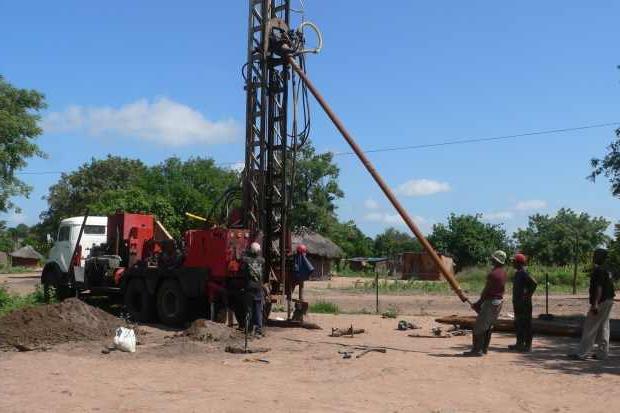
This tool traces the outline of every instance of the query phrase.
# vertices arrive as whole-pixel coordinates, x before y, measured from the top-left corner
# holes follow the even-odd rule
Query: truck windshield
[[[106,226],[100,225],[86,225],[84,229],[84,234],[93,235],[105,235],[106,230]]]
[[[58,237],[58,241],[68,241],[70,237],[70,231],[71,227],[69,226],[61,226],[59,230]]]

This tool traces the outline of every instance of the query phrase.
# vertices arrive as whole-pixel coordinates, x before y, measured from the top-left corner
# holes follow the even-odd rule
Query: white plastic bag
[[[116,348],[122,351],[134,353],[136,350],[136,338],[134,330],[122,327],[116,328],[116,333],[113,341]]]

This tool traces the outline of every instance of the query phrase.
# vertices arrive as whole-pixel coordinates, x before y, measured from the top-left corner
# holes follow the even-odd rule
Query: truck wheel
[[[44,295],[45,302],[49,303],[52,300],[57,298],[56,289],[60,276],[60,271],[55,267],[46,267],[43,271],[41,277],[41,283],[43,287]]]
[[[61,272],[59,268],[55,266],[51,266],[44,269],[41,278],[41,284],[43,285],[45,301],[48,302],[55,300],[61,301],[68,298],[75,296],[75,291],[66,280],[67,276]]]
[[[184,294],[178,282],[172,279],[169,279],[164,281],[157,291],[157,310],[160,321],[164,324],[169,325],[178,325],[186,321],[188,309],[188,303],[187,298]]]
[[[146,322],[151,321],[154,311],[154,298],[148,292],[145,284],[143,280],[136,278],[130,280],[124,295],[124,302],[125,308],[129,313],[134,321],[141,322]]]

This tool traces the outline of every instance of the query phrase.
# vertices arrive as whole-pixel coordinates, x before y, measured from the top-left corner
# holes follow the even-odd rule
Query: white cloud
[[[401,225],[406,226],[405,222],[402,219],[399,214],[393,214],[382,212],[370,212],[364,216],[365,220],[375,222],[392,225]],[[420,225],[427,223],[426,219],[420,216],[413,216],[412,218],[416,224]]]
[[[365,218],[367,221],[376,222],[387,224],[395,224],[404,225],[404,222],[401,217],[397,214],[391,214],[383,212],[371,212],[367,214],[366,213]]]
[[[448,183],[425,179],[415,180],[410,180],[398,186],[396,192],[401,195],[414,197],[417,196],[425,196],[443,192],[447,192],[452,189]]]
[[[543,200],[527,200],[525,201],[521,201],[516,204],[514,208],[515,210],[520,211],[531,211],[543,209],[547,207],[547,202]]]
[[[233,119],[214,121],[209,120],[200,112],[186,105],[164,98],[159,98],[152,101],[142,99],[116,108],[108,107],[94,107],[72,106],[61,112],[52,112],[43,119],[43,129],[47,132],[72,132],[81,133],[91,136],[114,136],[132,138],[137,138],[167,146],[180,146],[192,144],[205,144],[224,143],[233,141],[240,136],[240,127]]]
[[[510,220],[514,218],[514,214],[512,212],[508,211],[499,211],[501,212],[487,213],[483,214],[483,219],[487,221],[501,221]]]
[[[380,208],[380,206],[378,202],[373,199],[367,199],[364,203],[364,207],[369,210],[375,210]]]
[[[245,166],[245,163],[240,161],[230,164],[228,167],[229,169],[238,173],[240,173],[244,170]]]

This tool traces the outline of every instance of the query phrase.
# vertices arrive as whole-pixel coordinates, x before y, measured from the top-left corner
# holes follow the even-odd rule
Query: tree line
[[[215,160],[197,157],[186,160],[172,157],[156,165],[145,165],[141,160],[110,155],[102,159],[92,159],[74,171],[62,174],[58,182],[50,187],[47,197],[48,208],[40,214],[41,222],[31,228],[23,225],[7,229],[6,223],[0,222],[0,250],[6,250],[18,240],[45,252],[47,234],[53,234],[62,218],[83,214],[87,207],[93,215],[107,215],[118,210],[154,213],[175,237],[188,227],[198,224],[185,218],[185,212],[206,216],[214,210],[221,195],[229,188],[240,188],[241,178],[238,172],[216,166]],[[593,217],[564,208],[552,216],[537,214],[530,217],[527,227],[509,236],[501,226],[484,222],[481,215],[450,215],[446,222],[434,225],[428,238],[440,252],[453,256],[458,268],[484,264],[493,250],[501,248],[511,252],[518,249],[540,263],[552,265],[566,265],[576,259],[581,262],[587,260],[590,251],[599,245],[608,245],[612,254],[611,261],[620,264],[620,227],[616,225],[613,239],[605,234],[611,223],[601,217]],[[407,233],[391,228],[373,238],[366,236],[353,221],[339,222],[336,213],[336,201],[345,195],[338,183],[339,171],[331,153],[319,153],[309,141],[298,153],[293,180],[293,203],[290,218],[293,228],[307,228],[327,236],[342,248],[347,256],[391,256],[404,251],[421,251],[419,243]],[[35,156],[45,157],[35,141],[42,132],[39,126],[39,112],[46,107],[44,95],[37,91],[16,88],[0,77],[0,212],[20,211],[10,200],[17,196],[28,196],[32,188],[16,177],[16,172],[25,167],[28,159]],[[613,196],[620,197],[620,128],[603,159],[593,159],[590,179],[594,180],[602,175],[609,179]]]

